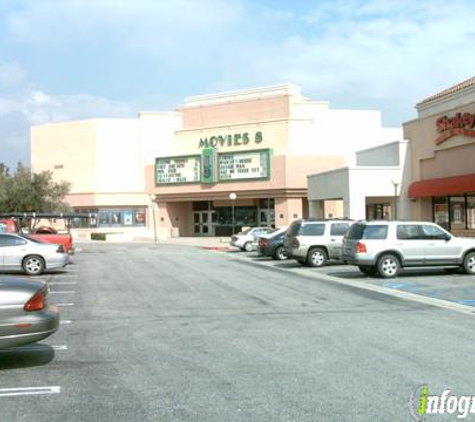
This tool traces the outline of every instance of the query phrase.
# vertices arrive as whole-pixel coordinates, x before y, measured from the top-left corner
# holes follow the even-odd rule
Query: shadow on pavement
[[[54,349],[48,345],[40,344],[33,344],[30,345],[5,349],[0,349],[0,371],[5,370],[24,368],[40,366],[48,364],[54,359],[55,353]]]

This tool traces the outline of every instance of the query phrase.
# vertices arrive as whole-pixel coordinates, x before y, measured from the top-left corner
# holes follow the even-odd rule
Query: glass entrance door
[[[197,235],[210,236],[214,236],[214,227],[213,222],[215,222],[215,215],[216,215],[215,211],[194,211],[193,216],[194,234]]]
[[[260,209],[259,212],[259,225],[262,227],[274,227],[275,225],[275,212],[273,209],[269,210],[265,209],[266,210]]]

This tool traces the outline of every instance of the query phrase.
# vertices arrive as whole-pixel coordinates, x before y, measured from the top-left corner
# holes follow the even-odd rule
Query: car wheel
[[[273,256],[275,260],[284,260],[288,259],[288,256],[286,251],[284,247],[283,246],[279,246],[276,250]]]
[[[475,274],[475,252],[470,252],[465,255],[463,263],[463,267],[466,273],[469,274]]]
[[[246,252],[251,252],[253,248],[252,243],[253,242],[246,242],[243,247]]]
[[[43,259],[39,256],[35,255],[30,255],[25,258],[22,265],[24,272],[29,275],[37,275],[42,274],[45,268],[45,264]]]
[[[380,257],[378,261],[377,269],[379,274],[384,278],[393,278],[397,276],[400,268],[400,263],[397,257],[391,254],[387,254]]]
[[[311,249],[308,254],[307,261],[308,265],[312,267],[321,267],[325,265],[327,260],[327,255],[324,249],[320,248],[321,247],[317,247]]]

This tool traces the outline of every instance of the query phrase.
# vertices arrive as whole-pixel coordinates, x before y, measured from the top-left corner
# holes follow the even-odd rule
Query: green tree
[[[66,182],[54,182],[52,171],[44,171],[37,173],[33,172],[19,162],[15,173],[10,175],[8,167],[0,163],[0,212],[62,212],[70,210],[70,206],[64,201],[65,196],[69,193],[70,188],[70,184]]]

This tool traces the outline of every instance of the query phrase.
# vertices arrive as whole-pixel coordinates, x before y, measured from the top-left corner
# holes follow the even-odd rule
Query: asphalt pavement
[[[475,319],[473,315],[400,298],[348,284],[335,283],[330,277],[344,279],[342,267],[330,266],[325,274],[306,268],[270,269],[256,257],[180,245],[148,244],[91,244],[84,244],[67,270],[53,272],[42,277],[50,282],[51,297],[61,308],[62,322],[59,332],[39,344],[18,350],[0,351],[0,421],[247,421],[409,421],[409,396],[421,384],[427,384],[433,393],[449,388],[456,394],[475,395],[472,373]],[[275,264],[289,266],[289,261]]]

